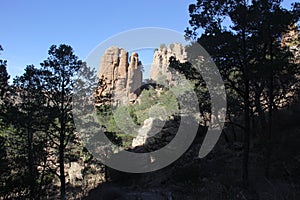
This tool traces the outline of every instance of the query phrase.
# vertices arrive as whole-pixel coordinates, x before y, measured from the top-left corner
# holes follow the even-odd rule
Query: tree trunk
[[[36,199],[40,199],[40,195],[41,197],[43,187],[45,174],[46,168],[47,156],[44,156],[43,163],[43,167],[40,180],[38,192],[36,196],[37,196]]]
[[[65,82],[64,72],[65,68],[63,66],[62,77],[62,83],[61,102],[60,109],[61,113],[60,114],[60,124],[59,149],[59,161],[60,171],[60,175],[61,189],[60,187],[61,195],[61,200],[65,200],[66,198],[66,191],[65,187],[66,183],[65,179],[64,162],[64,154],[65,146],[66,132],[66,127],[65,116],[66,118],[65,111],[65,106],[64,108],[65,100],[65,89],[64,80]]]
[[[245,128],[245,132],[243,146],[244,146],[243,159],[243,172],[242,176],[244,184],[244,185],[248,185],[248,166],[249,156],[250,136],[250,108],[249,89],[250,91],[249,82],[249,72],[247,62],[246,42],[246,31],[244,28],[242,31],[243,55],[243,75],[245,88],[244,99],[244,112]]]
[[[28,156],[28,161],[29,179],[29,198],[30,200],[34,199],[34,192],[35,184],[33,168],[33,164],[32,147],[32,141],[33,143],[32,137],[32,133],[31,131],[27,126],[26,130],[27,130],[28,148],[27,146]]]
[[[266,125],[266,121],[264,112],[262,108],[262,106],[260,102],[260,100],[262,89],[264,87],[257,89],[255,92],[255,105],[258,113],[258,117],[260,122],[260,125],[259,129],[260,137],[262,134],[260,133],[264,133]]]
[[[274,83],[273,71],[272,67],[273,67],[273,52],[272,39],[270,42],[270,58],[271,66],[272,66],[270,69],[269,90],[269,103],[268,107],[269,113],[269,120],[268,125],[267,142],[266,159],[265,174],[266,178],[269,178],[270,174],[269,175],[270,167],[270,160],[272,149],[272,132],[273,114],[273,105],[274,97],[273,92],[274,88],[273,81]]]
[[[244,146],[243,165],[243,181],[247,186],[248,180],[248,167],[250,142],[250,119],[249,115],[250,111],[249,106],[250,105],[249,98],[249,83],[248,79],[246,80],[245,81],[245,89],[244,110],[245,130],[244,142]]]
[[[61,187],[60,190],[61,196],[61,200],[65,200],[66,198],[65,182],[65,178],[64,163],[64,141],[65,139],[63,131],[62,130],[60,136],[59,153],[59,160],[60,176]]]

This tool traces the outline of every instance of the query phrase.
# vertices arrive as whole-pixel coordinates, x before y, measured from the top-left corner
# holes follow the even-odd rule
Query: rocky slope
[[[193,143],[187,151],[176,161],[172,164],[160,170],[153,172],[141,174],[131,174],[109,170],[110,180],[92,191],[83,199],[90,200],[98,199],[105,200],[113,199],[120,200],[134,200],[138,199],[147,200],[197,200],[202,199],[213,200],[217,199],[224,200],[252,200],[265,199],[267,200],[300,199],[300,164],[300,151],[298,147],[300,140],[299,134],[300,129],[298,124],[300,103],[274,114],[274,124],[276,124],[274,135],[274,144],[276,144],[271,159],[271,175],[269,179],[264,177],[264,173],[265,161],[261,141],[255,139],[252,144],[253,146],[250,156],[249,165],[249,185],[244,187],[241,179],[242,169],[241,165],[243,157],[243,149],[242,145],[243,135],[239,134],[236,140],[230,133],[230,143],[226,142],[223,134],[218,143],[210,154],[201,160],[197,157],[206,129],[200,126],[196,137]],[[166,123],[161,133],[154,138],[147,138],[146,145],[136,147],[131,150],[139,153],[153,151],[162,147],[171,140],[172,132],[168,129],[178,127],[178,118]]]

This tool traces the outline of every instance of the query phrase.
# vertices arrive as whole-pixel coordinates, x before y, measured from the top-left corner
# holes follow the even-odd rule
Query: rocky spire
[[[98,78],[103,80],[103,84],[99,86],[96,92],[96,96],[100,100],[102,96],[107,96],[108,94],[112,94],[115,105],[122,103],[134,102],[137,98],[141,91],[142,79],[142,65],[140,61],[137,53],[133,52],[129,58],[128,52],[124,49],[113,46],[107,49],[101,58],[100,65],[98,73]],[[150,71],[150,80],[154,81],[158,81],[161,77],[167,79],[167,80],[171,86],[174,81],[174,76],[169,69],[169,60],[172,55],[181,62],[186,62],[187,58],[187,54],[184,47],[181,44],[175,43],[168,46],[162,45],[159,49],[155,50],[153,60]],[[96,100],[96,106],[99,106],[104,103]]]
[[[138,59],[138,54],[133,52],[130,58],[130,62],[128,62],[128,52],[124,49],[113,46],[106,50],[104,54],[101,58],[100,65],[98,72],[98,78],[104,80],[104,86],[99,86],[98,90],[95,95],[103,95],[112,94],[114,99],[113,99],[117,104],[121,103],[134,102],[139,94],[142,82],[142,78],[141,63]]]
[[[159,77],[163,74],[169,82],[170,84],[173,80],[173,76],[168,67],[169,65],[169,61],[170,57],[174,56],[178,60],[181,62],[186,62],[187,60],[187,54],[184,47],[180,44],[177,43],[171,44],[167,47],[165,45],[161,45],[161,47],[160,48],[155,50],[150,72],[150,80],[154,81],[158,81]]]
[[[130,61],[128,70],[128,74],[126,90],[126,96],[130,98],[129,99],[130,101],[134,101],[137,97],[138,94],[140,94],[140,89],[142,82],[142,78],[141,63],[138,59],[138,54],[134,52],[133,52],[130,58]]]

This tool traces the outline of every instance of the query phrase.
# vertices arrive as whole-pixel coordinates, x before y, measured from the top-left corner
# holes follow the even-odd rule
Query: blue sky
[[[39,66],[40,62],[47,58],[47,51],[52,44],[58,44],[65,43],[71,45],[76,53],[81,59],[85,59],[91,50],[104,40],[120,32],[135,28],[146,27],[161,27],[168,28],[183,32],[188,23],[188,5],[194,1],[179,1],[174,4],[174,0],[163,0],[145,1],[129,0],[119,1],[115,0],[101,1],[85,1],[57,0],[45,1],[37,0],[33,1],[1,0],[1,8],[0,17],[1,21],[0,42],[5,51],[0,56],[8,60],[8,70],[11,75],[21,75],[25,66],[29,64],[33,64]]]
[[[4,49],[0,57],[8,60],[8,72],[13,76],[22,74],[25,66],[31,64],[39,66],[39,63],[47,58],[47,51],[52,44],[59,44],[63,43],[71,45],[74,49],[75,53],[81,59],[85,59],[88,54],[100,43],[106,39],[120,32],[135,28],[148,27],[159,27],[172,29],[183,33],[184,30],[188,25],[189,16],[188,11],[188,5],[197,1],[195,0],[153,0],[149,1],[127,0],[120,1],[114,0],[103,1],[97,0],[78,1],[72,0],[52,0],[48,1],[34,0],[23,1],[21,0],[0,0],[1,9],[0,16],[1,22],[0,39],[0,43]],[[290,7],[291,0],[285,0],[283,5]]]

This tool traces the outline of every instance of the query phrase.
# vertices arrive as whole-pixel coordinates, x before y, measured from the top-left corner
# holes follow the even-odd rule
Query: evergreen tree
[[[288,58],[289,52],[280,47],[280,36],[289,26],[299,20],[299,14],[295,11],[289,11],[281,7],[281,1],[273,1],[269,0],[257,1],[256,0],[250,1],[245,0],[241,1],[230,0],[232,1],[218,0],[211,1],[203,0],[198,0],[196,4],[192,4],[189,8],[190,14],[190,27],[186,29],[186,33],[187,37],[196,39],[210,54],[219,68],[224,80],[230,95],[233,95],[241,99],[241,103],[244,119],[244,123],[242,127],[245,133],[244,138],[243,175],[244,182],[247,183],[248,177],[248,167],[250,136],[251,129],[250,122],[254,110],[258,110],[262,118],[263,112],[261,102],[262,94],[267,92],[267,98],[269,114],[268,125],[268,140],[271,141],[272,123],[272,110],[274,109],[275,89],[275,79],[279,80],[283,77],[288,77],[291,81],[288,85],[295,84],[294,73],[297,69],[289,63]],[[204,29],[204,33],[198,38],[198,29]],[[231,23],[227,28],[223,23],[225,19]],[[281,84],[276,88],[279,92],[283,85]],[[236,110],[230,109],[236,114]],[[252,95],[255,94],[255,99]]]
[[[41,63],[44,71],[45,91],[48,99],[52,108],[52,113],[56,119],[52,125],[52,130],[48,133],[58,154],[59,173],[58,174],[61,185],[60,191],[62,200],[66,199],[66,182],[64,164],[65,166],[65,154],[66,148],[70,141],[74,140],[74,126],[71,111],[72,90],[73,90],[75,76],[79,69],[82,63],[77,57],[74,53],[72,47],[64,44],[58,46],[55,45],[51,46],[48,52],[49,56],[43,63]]]
[[[24,181],[29,187],[29,192],[28,199],[34,199],[38,198],[42,191],[40,191],[43,186],[45,171],[44,165],[46,165],[48,144],[46,132],[49,127],[48,125],[49,121],[49,116],[47,110],[47,99],[44,92],[42,77],[42,71],[36,68],[32,65],[27,66],[23,75],[14,79],[14,92],[16,97],[14,105],[14,113],[11,120],[17,131],[15,137],[18,137],[23,143],[17,146],[17,150],[25,152],[24,157],[25,162],[21,163],[21,167],[25,168]],[[38,170],[39,167],[44,170]]]

